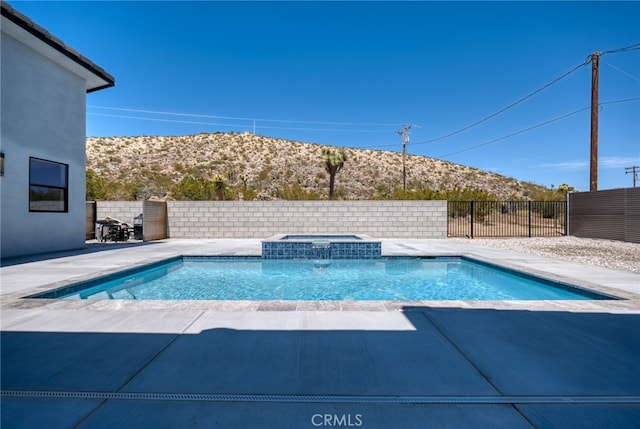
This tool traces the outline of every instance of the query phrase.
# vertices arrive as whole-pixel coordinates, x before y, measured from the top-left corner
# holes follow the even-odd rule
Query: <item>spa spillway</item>
[[[274,236],[262,241],[262,258],[267,259],[375,259],[381,257],[381,242],[364,235],[347,234],[343,235],[301,235],[287,234]]]

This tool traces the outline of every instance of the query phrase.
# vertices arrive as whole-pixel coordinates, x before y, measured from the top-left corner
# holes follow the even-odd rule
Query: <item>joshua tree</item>
[[[344,150],[335,151],[335,150],[329,148],[325,148],[322,152],[326,170],[330,176],[329,185],[329,199],[332,200],[334,199],[335,187],[335,177],[338,172],[343,168],[344,164],[347,159],[346,154]]]
[[[247,184],[249,180],[249,176],[248,175],[243,173],[243,174],[240,175],[240,180],[242,181],[243,185],[243,190],[246,191],[247,189]]]
[[[217,200],[220,201],[224,200],[224,194],[225,184],[224,179],[220,176],[215,176],[213,179],[214,187]]]

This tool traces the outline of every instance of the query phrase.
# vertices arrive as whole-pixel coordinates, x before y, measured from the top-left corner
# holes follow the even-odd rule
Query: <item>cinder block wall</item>
[[[364,234],[379,238],[447,238],[447,201],[246,201],[168,201],[167,205],[169,238],[264,238],[277,234],[340,234],[347,233]]]
[[[96,201],[96,220],[103,220],[107,217],[110,217],[126,223],[131,226],[133,226],[133,218],[143,213],[143,201]]]

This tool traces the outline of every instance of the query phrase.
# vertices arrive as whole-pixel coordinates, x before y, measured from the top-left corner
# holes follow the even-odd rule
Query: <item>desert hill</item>
[[[187,178],[224,183],[225,198],[264,199],[327,199],[328,175],[324,168],[322,150],[328,146],[260,136],[246,133],[207,133],[183,136],[92,137],[87,139],[88,186],[98,199],[135,199],[148,198],[183,199],[177,186]],[[344,168],[336,175],[336,196],[341,199],[415,198],[433,191],[473,190],[502,199],[530,199],[547,188],[462,165],[423,156],[406,155],[407,192],[402,192],[402,154],[396,152],[347,148]]]

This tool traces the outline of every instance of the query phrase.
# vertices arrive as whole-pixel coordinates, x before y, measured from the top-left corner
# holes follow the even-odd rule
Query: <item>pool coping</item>
[[[291,242],[303,242],[322,241],[326,241],[328,237],[351,237],[348,239],[342,240],[337,238],[336,241],[356,242],[360,243],[373,242],[378,242],[382,241],[365,234],[350,233],[338,234],[309,234],[277,234],[261,240],[261,242],[278,242],[282,241]],[[287,237],[298,237],[296,238],[290,238],[284,239]]]
[[[534,267],[519,261],[524,255],[509,251],[490,251],[486,248],[475,248],[469,245],[459,246],[452,242],[448,249],[436,249],[422,250],[417,247],[434,243],[433,240],[381,240],[388,246],[381,256],[458,256],[520,272],[556,282],[567,284],[617,298],[610,300],[564,300],[558,301],[538,300],[482,301],[277,301],[175,301],[73,300],[29,298],[25,297],[80,282],[180,256],[258,256],[253,248],[244,255],[224,249],[225,240],[218,241],[220,245],[208,252],[176,249],[157,257],[128,258],[130,262],[120,266],[52,282],[45,282],[33,287],[26,287],[19,291],[2,295],[1,308],[25,309],[30,308],[103,310],[146,309],[234,311],[399,311],[408,306],[509,309],[520,309],[540,311],[575,311],[640,312],[640,294],[591,280],[589,270],[603,271],[609,279],[622,272],[640,278],[638,274],[579,264],[575,264],[548,258],[525,255],[524,261],[541,262],[542,268]],[[569,277],[555,267],[564,268],[571,265],[570,270],[577,275]],[[408,252],[399,250],[395,246],[403,248],[414,247],[413,251]],[[169,245],[180,241],[166,240]],[[244,240],[258,243],[260,240]],[[126,248],[117,251],[127,252]],[[190,245],[197,241],[191,240]]]

